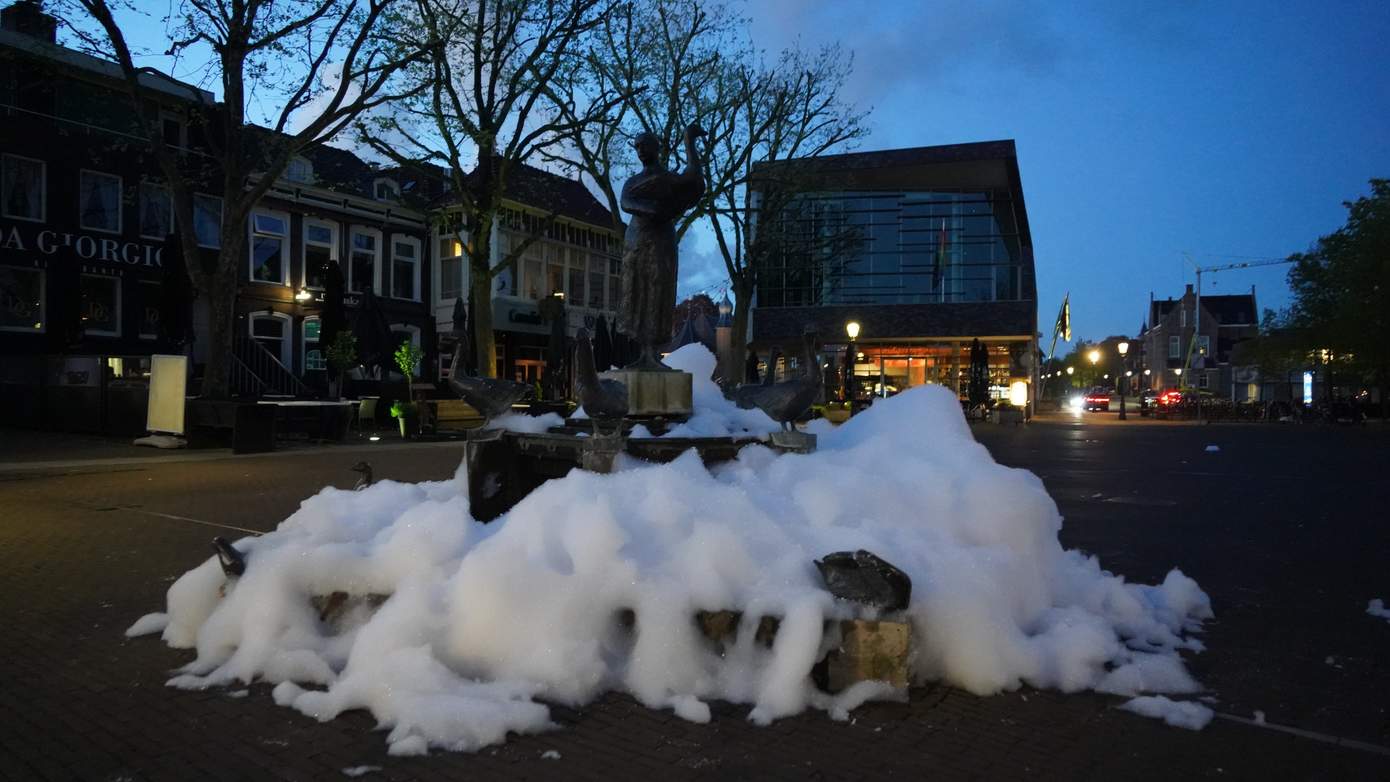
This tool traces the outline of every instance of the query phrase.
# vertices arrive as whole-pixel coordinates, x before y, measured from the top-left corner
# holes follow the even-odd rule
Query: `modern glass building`
[[[854,365],[862,386],[884,394],[923,383],[937,383],[964,391],[971,343],[978,337],[989,349],[992,392],[1002,398],[1013,381],[1033,382],[1036,362],[1036,288],[1031,239],[1013,141],[989,142],[846,154],[763,165],[756,169],[749,202],[760,211],[754,266],[756,286],[750,333],[755,350],[796,341],[807,324],[815,325],[836,361],[844,362],[845,326],[851,320],[861,325]]]

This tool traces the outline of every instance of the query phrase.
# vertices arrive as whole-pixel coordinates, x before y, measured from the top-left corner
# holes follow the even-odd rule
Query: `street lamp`
[[[850,320],[845,327],[847,336],[849,341],[847,347],[845,357],[845,379],[844,383],[846,399],[850,415],[853,416],[855,405],[855,365],[858,354],[857,347],[855,343],[862,327],[857,321]]]
[[[1127,420],[1125,401],[1126,386],[1130,383],[1128,379],[1131,373],[1126,370],[1124,377],[1120,379],[1120,403],[1119,420]],[[1126,341],[1120,341],[1117,346],[1117,350],[1121,358],[1122,365],[1130,344]]]

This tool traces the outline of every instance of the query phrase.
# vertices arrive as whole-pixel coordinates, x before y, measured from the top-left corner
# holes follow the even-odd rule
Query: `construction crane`
[[[1290,264],[1296,262],[1291,258],[1277,258],[1255,259],[1233,263],[1207,266],[1199,266],[1193,259],[1190,253],[1183,252],[1184,260],[1195,269],[1196,281],[1193,335],[1184,359],[1183,369],[1179,379],[1179,388],[1185,388],[1190,380],[1189,370],[1193,354],[1201,333],[1201,311],[1202,277],[1203,273],[1225,271],[1266,266]],[[1197,419],[1201,421],[1201,397],[1199,392],[1197,402]]]

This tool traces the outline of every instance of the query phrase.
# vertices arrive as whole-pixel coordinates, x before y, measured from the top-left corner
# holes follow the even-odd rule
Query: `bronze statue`
[[[618,329],[639,343],[641,355],[629,368],[653,370],[668,369],[657,356],[658,347],[671,339],[673,311],[675,305],[678,267],[678,250],[674,222],[685,212],[696,205],[705,192],[703,167],[694,141],[706,133],[695,123],[686,129],[684,140],[688,164],[683,172],[668,171],[661,167],[661,142],[649,131],[638,135],[633,143],[644,169],[626,181],[621,191],[621,208],[631,216],[626,233],[622,270],[622,294],[618,315]]]

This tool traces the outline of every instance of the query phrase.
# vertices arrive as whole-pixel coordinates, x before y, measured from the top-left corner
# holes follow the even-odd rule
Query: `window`
[[[601,256],[591,253],[589,260],[588,306],[594,309],[602,309],[604,304],[605,274],[606,260]]]
[[[152,340],[159,338],[161,314],[159,298],[161,287],[159,282],[146,280],[141,280],[138,286],[140,313],[139,335],[141,339]]]
[[[161,115],[161,131],[163,140],[166,145],[178,148],[186,147],[186,141],[184,135],[184,124],[178,116],[164,111]]]
[[[465,287],[464,260],[461,256],[462,246],[457,240],[446,239],[440,242],[439,270],[440,274],[439,293],[439,300],[444,303],[449,303],[466,294]]]
[[[290,181],[307,184],[313,183],[314,179],[313,167],[310,161],[302,157],[295,157],[289,163],[286,169],[285,178]]]
[[[142,182],[139,187],[139,205],[140,237],[164,241],[171,232],[173,223],[170,191],[163,186],[148,182]]]
[[[1200,356],[1209,356],[1210,337],[1205,335],[1197,337],[1197,348]]]
[[[1170,336],[1168,342],[1168,357],[1171,359],[1176,359],[1181,357],[1181,341],[1179,336]]]
[[[572,302],[572,306],[583,306],[585,301],[585,286],[586,272],[584,256],[578,251],[571,253],[570,265],[568,271],[567,301]]]
[[[396,238],[392,243],[391,284],[391,296],[399,299],[418,300],[418,269],[419,241],[408,238]]]
[[[85,274],[81,276],[80,291],[81,322],[86,335],[120,337],[121,327],[120,279],[114,277]]]
[[[337,225],[330,222],[306,219],[304,226],[303,246],[304,280],[305,287],[321,289],[325,286],[328,266],[330,262],[338,260]]]
[[[1207,372],[1203,371],[1198,373],[1198,387],[1202,389],[1208,388],[1209,384],[1209,377]]]
[[[118,176],[83,170],[80,172],[79,193],[79,224],[82,229],[114,233],[121,233],[121,180]]]
[[[320,347],[320,338],[321,320],[317,317],[306,317],[303,323],[302,331],[303,335],[304,365],[305,372],[327,370],[327,359]]]
[[[284,214],[256,210],[252,213],[251,220],[250,274],[253,281],[285,284],[289,281],[286,272],[288,258],[288,218]]]
[[[45,276],[43,270],[0,266],[0,331],[14,331],[40,333],[45,330]]]
[[[1185,307],[1180,310],[1180,326],[1184,328],[1187,326],[1187,312]]]
[[[532,300],[539,300],[542,296],[546,295],[543,291],[544,276],[542,272],[542,261],[536,254],[534,247],[528,250],[524,263],[524,285],[525,297]]]
[[[0,160],[0,212],[4,217],[42,222],[46,219],[46,164],[42,161],[6,154]]]
[[[251,314],[249,320],[250,336],[283,365],[288,368],[291,364],[289,337],[291,317],[282,313],[262,312]]]
[[[546,266],[546,286],[541,292],[542,297],[550,295],[558,291],[564,291],[564,283],[565,269],[562,249],[552,244],[546,244],[545,248]]]
[[[365,293],[369,290],[380,294],[377,269],[380,255],[381,234],[371,229],[353,228],[350,251],[349,276],[348,284],[349,290],[358,293]]]
[[[221,198],[207,195],[195,194],[193,201],[194,228],[199,247],[215,249],[220,248],[220,233],[222,226],[222,219],[223,203]]]
[[[399,187],[394,180],[386,179],[377,179],[374,183],[374,196],[376,200],[385,201],[395,201],[399,199]]]
[[[616,310],[620,299],[621,291],[621,260],[614,258],[610,258],[608,262],[609,269],[608,290],[608,310]]]

